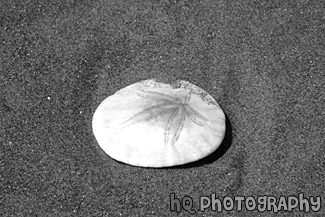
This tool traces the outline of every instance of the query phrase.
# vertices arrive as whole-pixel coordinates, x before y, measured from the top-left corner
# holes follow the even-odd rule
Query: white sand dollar
[[[185,81],[180,81],[175,85],[159,83],[154,80],[146,80],[128,86],[118,91],[104,100],[98,107],[94,113],[92,125],[95,137],[100,147],[111,157],[119,161],[136,166],[149,167],[166,167],[185,164],[191,162],[196,161],[207,156],[216,150],[223,140],[225,133],[225,116],[222,110],[216,101],[206,92],[202,89]]]

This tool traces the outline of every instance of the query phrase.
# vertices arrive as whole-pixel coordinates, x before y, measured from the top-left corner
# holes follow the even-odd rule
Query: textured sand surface
[[[1,0],[0,6],[0,216],[183,216],[190,216],[185,209],[178,213],[170,211],[170,196],[173,192],[179,199],[186,195],[193,198],[193,209],[199,209],[199,197],[215,194],[220,198],[227,196],[286,196],[304,193],[304,198],[320,196],[322,205],[320,211],[306,213],[296,208],[292,212],[252,211],[224,211],[220,213],[209,209],[204,212],[196,212],[197,216],[325,216],[325,210],[325,96],[325,26],[323,1],[213,1],[114,1],[110,0],[96,1],[7,1]],[[183,167],[168,169],[148,169],[129,166],[112,160],[99,150],[91,128],[92,115],[99,103],[109,95],[130,84],[149,78],[156,78],[163,81],[186,80],[205,89],[217,100],[227,115],[227,136],[219,151],[202,161]]]

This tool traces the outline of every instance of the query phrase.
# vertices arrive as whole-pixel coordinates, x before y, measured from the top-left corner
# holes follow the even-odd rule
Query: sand
[[[324,98],[324,21],[322,17],[324,5],[321,1],[300,1],[292,3],[271,1],[204,1],[194,3],[189,1],[85,1],[78,2],[57,0],[19,3],[1,1],[0,12],[0,181],[0,216],[189,216],[192,212],[199,216],[275,216],[274,211],[283,216],[324,216],[325,169],[324,146],[325,131]],[[103,99],[127,85],[149,78],[156,78],[163,81],[186,80],[206,90],[216,99],[227,115],[227,136],[218,151],[204,160],[183,167],[159,169],[149,169],[130,166],[111,159],[100,150],[92,133],[91,124],[93,112]],[[284,212],[285,206],[263,212],[262,208],[254,210],[223,207],[221,214],[210,208],[200,211],[200,200],[206,202],[213,197],[221,199],[242,196],[260,198],[265,195],[280,200],[280,196],[298,198],[301,193],[310,202],[309,197],[321,199],[322,207],[317,211],[317,204],[308,203],[309,213],[306,206]],[[193,209],[171,211],[178,205],[177,198],[186,205],[193,200]]]

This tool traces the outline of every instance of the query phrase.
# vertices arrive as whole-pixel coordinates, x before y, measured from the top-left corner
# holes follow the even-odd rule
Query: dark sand
[[[219,212],[209,209],[204,212],[196,212],[197,216],[325,216],[325,121],[324,92],[325,82],[325,38],[324,1],[226,1],[123,1],[104,0],[100,1],[16,1],[25,3],[1,0],[0,6],[0,216],[42,216],[190,216],[184,209],[178,214],[170,210],[170,194],[174,193],[179,199],[186,195],[193,198],[193,209],[198,209],[200,196],[207,196],[215,193],[218,198],[241,196],[295,196],[302,192],[305,198],[320,196],[322,207],[318,212],[311,211],[318,206],[310,206],[310,212],[295,207],[292,212],[284,212],[236,210]],[[226,139],[218,151],[211,156],[197,163],[172,169],[151,169],[134,167],[117,162],[99,151],[91,127],[92,115],[99,103],[109,95],[129,84],[153,77],[164,81],[186,80],[203,88],[216,98],[228,116]]]

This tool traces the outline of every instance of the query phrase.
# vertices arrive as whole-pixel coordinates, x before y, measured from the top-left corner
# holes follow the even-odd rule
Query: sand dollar
[[[223,140],[225,133],[225,116],[222,110],[216,101],[204,90],[186,81],[180,81],[176,84],[171,84],[159,83],[154,80],[146,80],[128,86],[118,91],[114,94],[108,97],[99,105],[94,114],[92,124],[94,135],[100,147],[112,158],[119,161],[136,166],[149,167],[166,167],[185,164],[191,162],[196,161],[207,156],[216,150]]]

